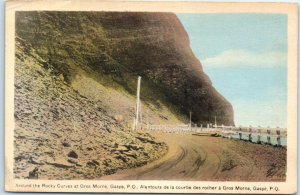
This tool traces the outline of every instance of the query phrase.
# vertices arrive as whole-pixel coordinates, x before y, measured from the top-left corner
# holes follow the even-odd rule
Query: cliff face
[[[142,76],[142,86],[141,93],[142,99],[145,104],[165,105],[176,115],[188,116],[190,111],[193,113],[192,121],[198,124],[214,123],[214,116],[216,116],[219,123],[226,125],[233,125],[233,109],[229,102],[222,97],[213,87],[209,79],[202,69],[201,64],[190,48],[188,36],[175,14],[171,13],[94,12],[16,12],[16,36],[31,44],[35,51],[45,62],[45,66],[49,65],[53,66],[53,74],[61,75],[66,82],[74,86],[79,83],[82,75],[91,78],[102,85],[116,89],[121,89],[132,95],[135,95],[137,75]],[[85,87],[76,89],[80,91]]]

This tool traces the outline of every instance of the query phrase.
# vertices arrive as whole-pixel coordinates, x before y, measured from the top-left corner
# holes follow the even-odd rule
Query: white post
[[[192,124],[191,120],[192,112],[190,112],[190,132],[192,129]]]
[[[136,106],[136,114],[135,121],[134,130],[137,130],[138,128],[139,119],[140,103],[140,90],[141,78],[142,77],[138,76],[137,92],[137,97],[136,101],[137,99]]]
[[[281,134],[279,129],[277,131],[276,129],[277,139],[277,145],[280,146],[281,146],[281,138],[280,134]],[[280,127],[276,127],[278,128]]]
[[[217,124],[216,117],[215,115],[215,128],[217,128]]]
[[[267,138],[267,142],[270,146],[271,144],[271,135],[270,137],[271,132],[268,128],[267,131],[267,135],[268,133]]]
[[[261,142],[261,128],[259,128],[258,131],[257,139],[257,143],[260,144]]]

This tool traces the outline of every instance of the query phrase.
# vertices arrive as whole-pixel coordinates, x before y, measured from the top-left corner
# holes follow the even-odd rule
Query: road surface
[[[165,142],[168,146],[168,153],[160,159],[138,168],[119,171],[113,175],[105,176],[100,179],[108,180],[112,179],[133,180],[190,180],[213,181],[281,181],[285,180],[286,162],[286,149],[269,146],[260,145],[236,140],[230,140],[225,138],[206,136],[199,136],[188,134],[152,133],[156,138]]]

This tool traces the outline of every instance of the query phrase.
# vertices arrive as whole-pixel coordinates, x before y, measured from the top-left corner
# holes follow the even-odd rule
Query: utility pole
[[[216,117],[215,115],[215,128],[217,128],[217,124]]]
[[[134,130],[137,130],[138,128],[139,117],[140,105],[140,90],[141,78],[142,77],[138,76],[137,91],[136,107],[136,113],[135,117]]]
[[[190,112],[190,131],[192,127],[192,120],[191,122],[192,112]]]

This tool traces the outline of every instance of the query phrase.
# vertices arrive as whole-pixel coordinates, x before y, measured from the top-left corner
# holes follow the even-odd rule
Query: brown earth
[[[102,177],[101,179],[148,180],[186,180],[215,181],[285,181],[286,175],[286,149],[266,145],[262,145],[236,140],[230,140],[226,138],[205,136],[199,136],[188,134],[178,134],[156,133],[151,133],[159,140],[167,143],[169,149],[167,154],[162,158],[147,165],[139,168],[124,170],[112,175]]]
[[[14,114],[15,118],[14,141],[14,178],[27,179],[92,179],[100,176],[114,173],[119,169],[125,169],[140,166],[159,158],[166,153],[167,148],[165,144],[154,139],[151,135],[143,133],[135,132],[120,124],[116,118],[107,112],[101,101],[92,101],[80,94],[69,85],[59,76],[55,76],[52,72],[52,67],[37,55],[30,45],[24,43],[21,39],[17,39],[16,50],[15,77],[15,83]]]
[[[136,82],[137,75],[142,75],[142,109],[148,112],[150,122],[157,124],[170,124],[187,122],[189,110],[193,112],[194,123],[202,123],[213,122],[215,114],[225,124],[234,124],[232,106],[213,87],[207,75],[202,71],[201,64],[192,52],[186,32],[175,15],[170,13],[60,12],[17,12],[16,17],[16,40],[14,113],[15,121],[14,138],[14,178],[27,179],[106,179],[110,178],[121,179],[223,180],[276,181],[285,180],[286,150],[282,148],[277,148],[211,137],[203,137],[188,135],[166,134],[151,134],[144,132],[137,132],[130,129],[134,113]]]
[[[93,101],[82,95],[75,90],[79,85],[79,80],[74,89],[59,76],[52,74],[52,67],[40,58],[30,46],[25,44],[21,39],[17,39],[16,49],[15,82],[15,119],[14,142],[14,173],[16,178],[39,179],[153,179],[188,180],[237,181],[281,181],[285,180],[286,162],[286,149],[231,140],[214,137],[183,134],[150,133],[144,132],[135,132],[122,125],[118,119],[107,112],[107,104],[101,101]],[[127,101],[134,98],[130,96],[126,99],[116,91],[109,98],[111,102]],[[161,111],[153,109],[153,114],[158,113],[169,116],[168,120],[172,121],[167,111]],[[104,89],[93,85],[94,89],[100,91]],[[105,99],[106,90],[100,95]],[[143,167],[131,169],[139,166]]]

